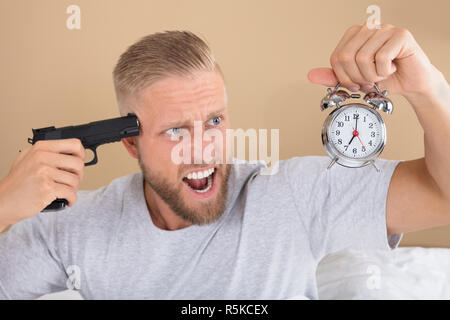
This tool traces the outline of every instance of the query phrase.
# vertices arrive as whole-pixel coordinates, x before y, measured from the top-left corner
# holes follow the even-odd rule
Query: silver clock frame
[[[355,168],[363,167],[372,164],[378,172],[380,170],[375,166],[375,161],[382,152],[387,142],[386,127],[384,120],[379,113],[369,106],[359,103],[348,103],[340,106],[331,112],[327,117],[322,127],[322,142],[327,153],[332,160],[328,168],[329,170],[336,162],[344,167]],[[381,126],[381,141],[379,145],[371,155],[367,157],[357,159],[348,157],[344,155],[339,151],[337,149],[331,141],[329,133],[331,123],[332,123],[339,114],[340,114],[351,107],[363,108],[375,115]]]

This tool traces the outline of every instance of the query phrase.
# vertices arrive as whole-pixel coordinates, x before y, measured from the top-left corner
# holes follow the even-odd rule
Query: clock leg
[[[377,172],[380,172],[380,170],[375,164],[375,160],[372,160],[370,161],[374,168],[375,168]]]
[[[330,163],[327,168],[327,170],[331,168],[336,162],[338,159],[338,157],[335,157]]]

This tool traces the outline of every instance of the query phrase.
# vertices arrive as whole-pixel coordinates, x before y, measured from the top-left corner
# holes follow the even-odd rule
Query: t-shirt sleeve
[[[289,158],[283,169],[293,194],[294,201],[309,237],[312,254],[318,259],[330,253],[345,249],[393,249],[397,247],[403,234],[387,235],[386,217],[386,203],[388,191],[392,175],[400,160],[376,159],[375,164],[380,169],[379,173],[371,164],[361,168],[348,168],[336,164],[327,171],[331,158],[316,156]]]
[[[66,289],[65,284],[67,277],[61,262],[58,257],[58,253],[55,247],[55,231],[52,213],[41,213],[31,218],[21,221],[10,228],[9,231],[0,234],[0,299],[34,299],[48,293],[56,292]]]

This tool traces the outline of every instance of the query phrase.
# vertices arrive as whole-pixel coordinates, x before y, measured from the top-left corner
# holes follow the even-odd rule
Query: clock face
[[[353,159],[358,159],[370,157],[375,152],[379,149],[380,145],[384,143],[383,126],[381,117],[374,112],[367,108],[361,107],[349,106],[336,110],[337,114],[334,118],[329,127],[328,132],[329,141],[339,153],[348,158]]]

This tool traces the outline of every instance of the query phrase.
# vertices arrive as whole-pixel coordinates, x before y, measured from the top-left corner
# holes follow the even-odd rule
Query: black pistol
[[[43,140],[51,140],[77,138],[80,140],[85,149],[90,149],[94,154],[94,158],[89,162],[85,163],[85,167],[96,164],[98,160],[97,156],[96,149],[100,145],[119,141],[123,138],[135,136],[139,136],[139,121],[135,114],[129,113],[127,116],[93,122],[81,125],[57,128],[53,127],[55,126],[37,129],[32,129],[33,137],[28,139],[29,144],[34,144],[38,141]],[[42,211],[53,210],[59,210],[64,208],[68,203],[66,199],[56,199]]]

